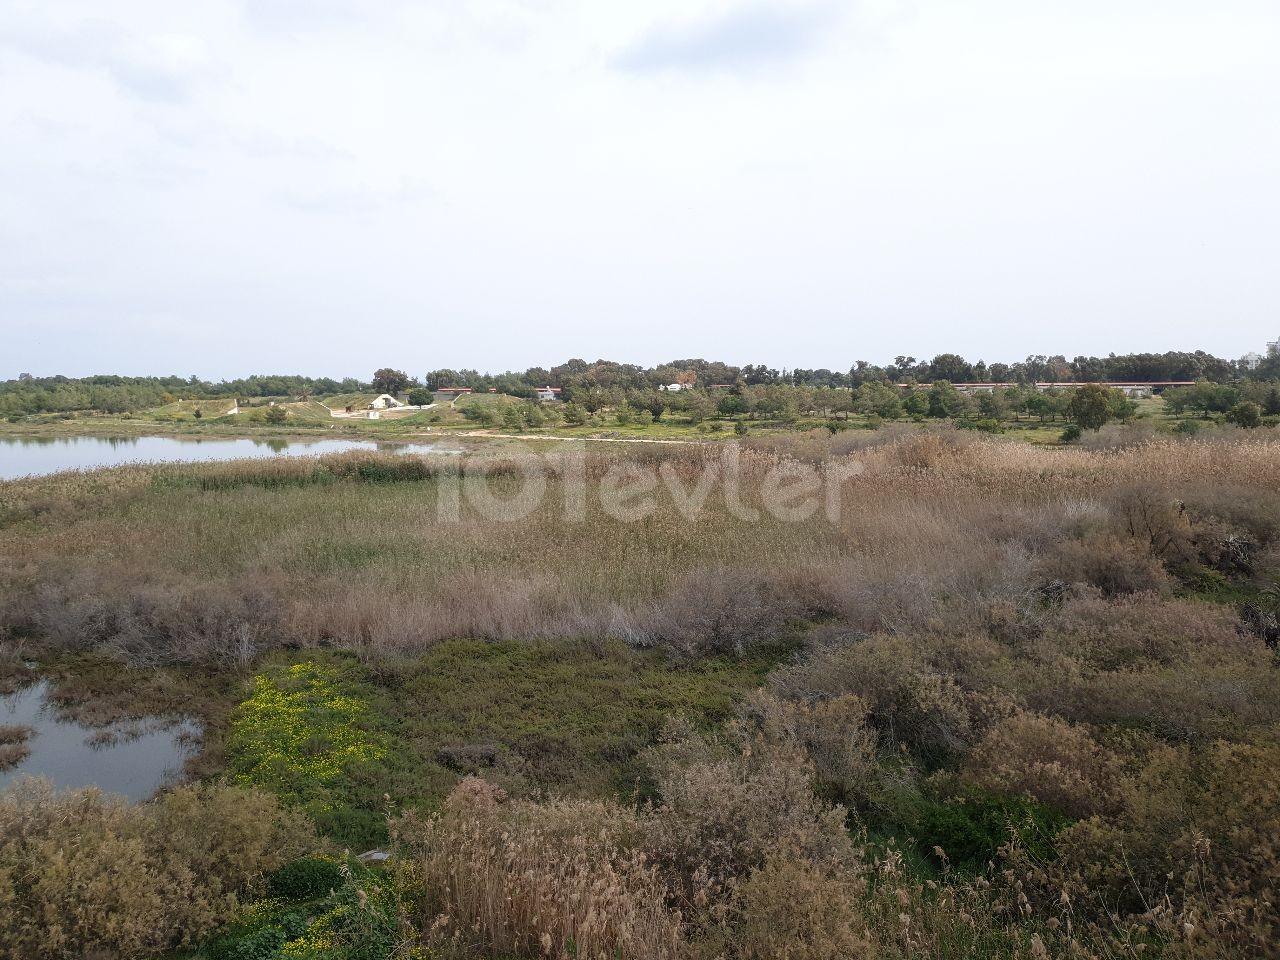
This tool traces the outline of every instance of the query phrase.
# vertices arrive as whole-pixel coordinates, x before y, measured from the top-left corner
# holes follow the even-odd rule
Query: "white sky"
[[[792,0],[784,1],[393,0],[0,0],[0,378],[30,373],[194,373],[215,378],[261,371],[364,376],[387,362],[418,374],[440,366],[502,370],[583,357],[647,363],[687,356],[816,368],[954,350],[972,359],[1201,348],[1233,358],[1280,335],[1280,10],[1278,0]]]

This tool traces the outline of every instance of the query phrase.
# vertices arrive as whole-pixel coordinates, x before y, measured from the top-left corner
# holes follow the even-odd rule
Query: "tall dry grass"
[[[1280,481],[1280,444],[1259,437],[1220,442],[1154,442],[1118,451],[1047,450],[959,435],[915,433],[842,454],[834,437],[819,456],[859,462],[864,472],[844,483],[840,520],[735,519],[715,492],[692,522],[664,495],[652,516],[629,524],[606,514],[596,499],[600,477],[621,458],[663,469],[692,489],[710,453],[695,447],[587,456],[587,511],[583,522],[565,523],[560,474],[545,463],[546,504],[518,523],[496,522],[464,506],[458,522],[440,522],[435,513],[442,466],[406,467],[365,456],[175,468],[137,468],[1,485],[0,572],[9,588],[0,600],[0,621],[12,636],[31,635],[65,650],[99,646],[135,663],[205,659],[236,665],[281,642],[409,652],[453,636],[515,638],[604,634],[687,653],[737,650],[780,631],[788,619],[835,615],[857,630],[899,632],[986,628],[993,607],[1029,608],[1046,581],[1090,583],[1116,596],[1136,590],[1166,590],[1185,568],[1221,569],[1233,549],[1259,574],[1274,567],[1267,550],[1280,525],[1273,492]],[[1175,516],[1174,546],[1133,527],[1122,491],[1140,489]],[[785,451],[754,450],[743,455],[745,501],[757,504],[767,470],[788,458]],[[492,468],[499,493],[517,483],[500,465]]]
[[[683,957],[684,933],[680,916],[667,908],[659,875],[641,851],[629,845],[640,827],[634,816],[609,805],[589,801],[507,802],[500,790],[473,779],[464,781],[447,800],[443,814],[427,818],[408,813],[394,825],[404,864],[398,877],[403,888],[418,892],[408,907],[408,917],[426,943],[458,951],[473,950],[488,955],[509,953],[529,957],[579,957],[585,960],[676,960]]]

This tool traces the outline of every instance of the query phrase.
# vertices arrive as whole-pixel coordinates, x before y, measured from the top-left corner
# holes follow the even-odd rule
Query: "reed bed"
[[[565,519],[566,480],[554,457],[496,463],[486,468],[495,497],[516,493],[524,470],[535,471],[546,488],[541,504],[518,522],[490,519],[463,498],[456,520],[439,517],[441,494],[458,468],[448,460],[354,454],[310,460],[255,461],[191,467],[137,467],[0,484],[0,570],[7,584],[0,624],[62,648],[104,645],[139,662],[210,660],[246,663],[266,647],[287,642],[409,652],[452,637],[513,639],[611,634],[639,644],[716,643],[715,612],[726,613],[725,630],[751,633],[732,609],[758,609],[769,631],[788,618],[837,615],[864,630],[903,631],[941,621],[954,628],[979,623],[992,603],[1017,603],[1046,579],[1105,579],[1091,564],[1137,570],[1143,565],[1126,552],[1122,496],[1137,487],[1164,504],[1183,504],[1246,529],[1254,544],[1280,527],[1280,444],[1260,438],[1227,442],[1161,441],[1116,451],[1048,450],[943,432],[896,437],[878,446],[840,453],[839,438],[807,441],[820,462],[861,469],[842,484],[839,518],[780,519],[757,508],[768,471],[797,458],[785,449],[747,449],[741,459],[742,498],[759,516],[740,520],[715,486],[692,520],[659,488],[652,514],[631,523],[608,514],[597,496],[608,472],[620,467],[664,471],[685,489],[694,489],[714,451],[696,447],[585,456],[585,511],[580,519]],[[699,638],[681,636],[676,625],[703,612]],[[1148,570],[1144,586],[1160,588],[1160,571]]]

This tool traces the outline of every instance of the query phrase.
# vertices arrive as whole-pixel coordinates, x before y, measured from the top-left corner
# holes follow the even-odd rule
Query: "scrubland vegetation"
[[[32,377],[0,382],[0,414],[13,434],[43,436],[80,432],[133,433],[156,430],[201,436],[337,433],[390,439],[429,433],[494,433],[646,439],[709,439],[806,431],[822,425],[833,432],[897,422],[946,423],[989,434],[1006,433],[1037,444],[1072,443],[1109,422],[1144,421],[1149,428],[1191,436],[1206,426],[1273,427],[1280,423],[1280,355],[1231,362],[1199,351],[1099,357],[1032,356],[1016,363],[975,363],[946,352],[926,361],[902,355],[881,366],[858,360],[848,370],[776,369],[764,364],[733,365],[700,359],[677,360],[650,368],[604,360],[570,360],[557,366],[494,374],[438,368],[420,378],[388,366],[375,371],[370,382],[289,376],[258,376],[214,383],[194,378]],[[1161,396],[1135,399],[1106,382],[1151,381]],[[382,412],[376,421],[360,416],[384,392],[411,406]],[[539,399],[543,387],[554,387],[554,401]]]
[[[205,746],[192,771],[208,781],[134,808],[28,786],[0,798],[0,946],[15,956],[144,956],[185,949],[206,957],[664,958],[1276,957],[1280,876],[1280,446],[1267,430],[1185,439],[1121,430],[1087,448],[1043,449],[952,429],[821,430],[749,441],[739,459],[743,513],[725,500],[721,473],[698,511],[660,492],[649,515],[624,521],[601,498],[622,470],[650,470],[688,494],[721,462],[715,446],[589,452],[581,519],[565,515],[570,469],[557,455],[488,465],[489,485],[506,496],[536,474],[547,493],[519,523],[493,519],[465,497],[449,517],[454,461],[364,455],[185,467],[138,467],[0,484],[0,626],[11,684],[37,664],[76,709],[93,711],[89,689],[112,677],[111,715],[134,690],[138,709],[169,709],[185,681],[205,725]],[[837,513],[787,519],[764,507],[770,472],[788,464],[848,466]],[[337,850],[386,843],[394,857],[373,872],[346,864]],[[187,891],[156,899],[147,883]]]

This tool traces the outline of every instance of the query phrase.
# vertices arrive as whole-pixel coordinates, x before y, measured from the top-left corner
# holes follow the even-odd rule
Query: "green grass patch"
[[[637,753],[653,744],[666,717],[677,713],[710,727],[726,719],[743,693],[756,687],[787,650],[743,659],[714,658],[679,667],[655,652],[633,650],[622,644],[571,641],[509,642],[458,640],[441,643],[422,658],[364,668],[350,656],[321,653],[303,660],[275,659],[250,680],[243,700],[230,714],[225,747],[227,774],[236,782],[268,789],[313,818],[322,832],[351,848],[373,846],[384,841],[388,796],[393,805],[433,807],[467,773],[483,774],[518,794],[544,791],[589,796],[631,796],[641,784]]]
[[[744,659],[708,659],[689,666],[674,666],[658,653],[634,651],[621,644],[568,642],[510,643],[460,640],[442,643],[414,664],[394,693],[403,722],[403,736],[414,744],[426,767],[436,767],[434,796],[440,796],[473,764],[482,773],[487,765],[529,787],[591,795],[626,794],[635,787],[639,775],[635,754],[653,743],[664,718],[677,712],[710,726],[728,716],[736,700],[759,683],[783,652]]]
[[[312,660],[273,667],[252,678],[250,695],[232,713],[226,747],[229,774],[234,782],[266,789],[308,813],[322,830],[341,841],[376,842],[384,834],[377,787],[391,780],[388,758],[395,754],[395,744],[386,719],[370,706],[371,691],[354,668],[335,659],[331,663]]]

